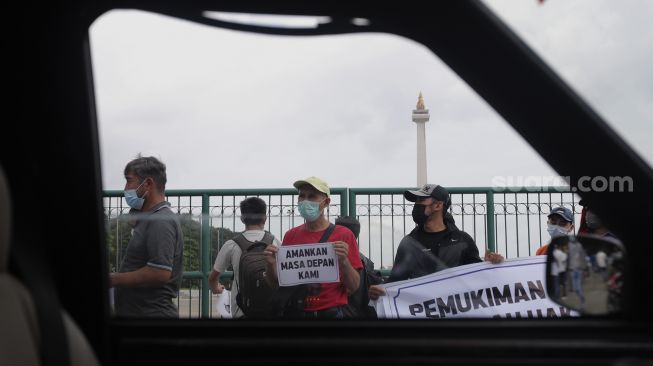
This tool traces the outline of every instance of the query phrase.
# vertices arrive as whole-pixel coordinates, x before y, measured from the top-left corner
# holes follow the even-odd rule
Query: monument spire
[[[426,110],[424,100],[421,90],[418,97],[417,107],[416,105],[416,110]]]
[[[420,187],[427,183],[427,172],[426,153],[425,130],[425,123],[429,121],[430,117],[429,111],[425,106],[423,95],[420,90],[416,107],[412,115],[412,120],[417,126],[417,186]]]

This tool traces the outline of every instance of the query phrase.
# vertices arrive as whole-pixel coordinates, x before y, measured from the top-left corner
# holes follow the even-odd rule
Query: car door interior
[[[102,365],[169,365],[209,363],[259,364],[263,362],[330,364],[337,362],[389,364],[404,363],[500,363],[617,364],[624,361],[642,365],[653,356],[652,318],[653,298],[646,293],[653,282],[648,229],[651,216],[642,205],[650,201],[653,171],[631,148],[523,42],[479,1],[441,1],[424,7],[409,3],[310,1],[112,1],[51,2],[41,7],[29,2],[18,14],[22,38],[11,58],[19,72],[11,108],[19,108],[19,122],[8,124],[6,137],[21,141],[17,149],[3,143],[1,161],[6,173],[13,203],[11,229],[15,236],[41,248],[48,262],[51,280],[62,307],[81,330]],[[624,300],[623,312],[614,316],[570,319],[476,319],[432,322],[384,321],[314,322],[178,320],[172,321],[112,319],[109,315],[108,282],[97,123],[88,30],[94,20],[107,11],[121,8],[142,10],[235,30],[302,36],[370,31],[393,33],[420,43],[431,50],[509,123],[561,176],[570,176],[572,188],[580,176],[631,176],[635,184],[634,192],[587,192],[582,195],[624,243],[630,256],[630,298]],[[285,30],[236,25],[209,19],[201,14],[206,10],[253,13],[327,15],[335,21],[315,30]],[[371,25],[364,29],[350,24],[353,18],[367,18]],[[34,332],[35,325],[28,320],[22,333]],[[35,308],[28,305],[22,310],[31,314]]]

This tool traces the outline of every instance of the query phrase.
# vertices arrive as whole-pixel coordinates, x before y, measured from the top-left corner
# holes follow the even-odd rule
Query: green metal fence
[[[537,187],[501,190],[496,188],[482,187],[448,187],[452,200],[450,211],[455,218],[457,226],[471,235],[476,242],[482,258],[485,249],[501,253],[508,258],[534,255],[535,251],[549,239],[546,229],[546,216],[553,207],[563,205],[578,213],[578,197],[563,187]],[[404,188],[351,188],[349,192],[350,215],[356,215],[361,222],[361,231],[359,242],[362,252],[367,255],[381,268],[391,268],[398,244],[402,238],[414,228],[411,214],[413,203],[405,200],[403,196]]]
[[[245,228],[240,221],[239,204],[245,197],[258,196],[268,204],[267,229],[280,240],[287,230],[304,222],[296,210],[296,189],[221,189],[217,190],[167,190],[167,199],[180,217],[184,231],[184,280],[178,301],[181,317],[213,317],[212,300],[207,279],[218,251],[225,242]],[[469,233],[475,240],[482,256],[485,248],[502,254],[508,258],[534,255],[535,250],[548,240],[545,222],[551,207],[563,205],[578,213],[577,197],[566,188],[556,187],[510,189],[453,187],[448,189],[452,198],[451,212],[459,228]],[[362,224],[359,242],[361,252],[374,261],[375,267],[386,272],[392,267],[395,252],[401,239],[414,228],[411,213],[413,203],[405,200],[402,193],[408,188],[332,188],[332,204],[326,214],[332,223],[338,215],[356,216]],[[113,271],[118,267],[131,234],[125,218],[129,210],[122,197],[123,191],[105,191],[104,199],[110,267]],[[223,275],[223,279],[228,282],[231,276],[230,272]]]
[[[296,210],[297,189],[224,189],[222,190],[167,190],[166,195],[174,210],[180,215],[184,236],[184,270],[182,287],[177,302],[181,316],[196,316],[209,317],[213,315],[212,297],[208,285],[208,277],[217,253],[223,244],[236,233],[245,229],[240,219],[239,202],[248,197],[257,196],[266,201],[268,208],[267,230],[271,232],[280,240],[287,230],[304,222]],[[122,191],[104,191],[104,207],[107,231],[110,269],[114,270],[118,268],[130,237],[131,231],[126,219],[129,208],[124,201]],[[327,212],[329,219],[334,222],[336,216],[348,215],[347,188],[332,188],[331,204]],[[229,282],[232,272],[223,274],[223,278]]]

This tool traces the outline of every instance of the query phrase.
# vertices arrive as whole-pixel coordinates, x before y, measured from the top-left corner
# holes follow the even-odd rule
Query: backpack
[[[249,241],[242,233],[232,239],[238,244],[242,251],[239,263],[238,284],[238,293],[236,297],[236,302],[240,308],[247,317],[266,317],[271,316],[270,300],[276,291],[275,287],[270,286],[266,279],[266,260],[264,252],[265,247],[273,243],[274,238],[272,234],[266,231],[262,239],[254,242]]]
[[[371,260],[361,253],[359,255],[363,264],[363,268],[358,271],[360,275],[360,284],[358,289],[349,296],[346,310],[348,317],[357,318],[376,318],[376,311],[372,307],[368,305],[370,300],[368,294],[368,290],[371,285],[375,285],[383,283],[383,279],[379,271],[375,271],[374,264]]]

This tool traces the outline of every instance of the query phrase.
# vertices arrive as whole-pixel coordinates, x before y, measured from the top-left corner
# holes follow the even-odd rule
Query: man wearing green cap
[[[310,177],[295,182],[294,187],[298,189],[298,209],[301,216],[306,220],[304,224],[291,229],[284,235],[282,246],[304,244],[318,243],[328,230],[333,230],[325,241],[332,243],[338,258],[340,273],[340,282],[309,285],[309,290],[304,299],[304,310],[300,317],[306,318],[339,319],[345,316],[345,307],[348,302],[348,295],[357,290],[360,282],[359,269],[363,268],[357,249],[356,239],[350,230],[342,226],[331,224],[324,215],[324,210],[330,205],[330,189],[326,182],[316,177]],[[268,272],[276,277],[276,263],[275,254],[279,249],[271,245],[265,249],[268,259]]]

